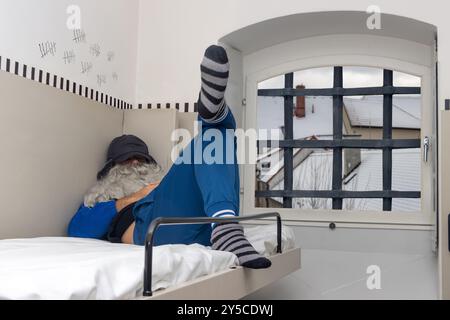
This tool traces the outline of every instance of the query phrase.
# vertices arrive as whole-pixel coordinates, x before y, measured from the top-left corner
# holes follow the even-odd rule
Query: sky
[[[383,71],[381,68],[359,67],[344,67],[343,72],[344,88],[382,86],[383,84]],[[298,71],[294,72],[294,87],[297,85],[302,84],[306,86],[306,88],[333,88],[333,67],[324,67],[322,68],[316,68]],[[415,76],[395,71],[394,72],[394,86],[421,86],[421,78]],[[280,88],[284,88],[284,76],[282,75],[260,82],[258,87],[259,89]]]

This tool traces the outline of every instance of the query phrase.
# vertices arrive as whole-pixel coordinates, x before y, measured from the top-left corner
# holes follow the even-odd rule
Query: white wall
[[[301,269],[268,286],[261,289],[245,298],[253,300],[300,299],[313,299],[317,300],[326,299],[350,299],[354,300],[367,299],[438,299],[437,258],[430,250],[429,246],[432,235],[430,231],[356,229],[338,228],[334,230],[314,227],[293,227],[296,239],[296,245],[302,249],[301,256]],[[367,281],[374,271],[368,272],[369,266],[379,267],[380,289],[368,289]]]
[[[186,1],[180,0],[38,0],[0,0],[0,27],[2,38],[0,42],[0,55],[9,57],[70,79],[76,82],[135,103],[195,102],[200,86],[199,62],[206,47],[229,33],[249,25],[272,18],[296,13],[339,10],[364,11],[374,2],[370,0],[345,0],[337,2],[329,0],[307,1],[283,0],[281,5],[269,0],[229,0],[225,1],[209,0]],[[450,37],[450,22],[447,18],[449,3],[441,0],[413,1],[401,0],[397,1],[379,0],[376,4],[381,8],[382,12],[411,17],[437,26],[440,40],[439,51],[441,70],[449,70],[450,43],[443,41]],[[77,44],[72,41],[72,32],[66,28],[67,6],[73,4],[79,5],[82,11],[82,27],[86,33],[86,43]],[[54,40],[57,44],[57,55],[41,58],[38,43]],[[450,75],[441,71],[441,106],[444,96],[450,96]],[[65,65],[62,57],[65,50],[74,50],[76,57],[75,64]],[[92,62],[94,67],[88,76],[81,74],[81,61]],[[102,53],[97,59],[90,54],[90,45],[99,43]],[[97,85],[97,74],[106,75],[107,83],[101,86]],[[116,53],[113,62],[108,63],[106,57],[108,50]],[[112,77],[112,72],[118,73],[117,82]]]
[[[18,0],[0,0],[0,32],[1,36],[0,45],[0,55],[63,77],[77,83],[129,102],[134,103],[137,44],[138,16],[138,0]],[[66,23],[71,14],[66,13],[68,5],[78,5],[81,10],[81,27],[86,35],[85,42],[76,43],[73,39],[73,31],[68,29]],[[38,44],[47,41],[56,43],[56,53],[42,58]],[[64,52],[73,50],[75,56],[75,61],[67,65],[63,58]],[[87,74],[82,74],[81,61],[92,63],[92,70]],[[90,47],[98,43],[101,52],[98,57],[91,54]],[[106,82],[99,85],[97,81],[97,75],[104,75]],[[114,52],[114,58],[108,62],[108,52]],[[113,73],[117,73],[117,78],[113,77]]]
[[[205,48],[227,34],[241,28],[270,18],[304,12],[331,11],[365,11],[370,5],[377,4],[382,12],[414,18],[437,26],[440,42],[439,53],[441,70],[450,70],[450,43],[444,39],[450,39],[450,21],[447,16],[450,11],[450,3],[441,0],[417,1],[401,0],[397,1],[379,0],[375,3],[371,0],[350,0],[334,1],[328,0],[308,1],[286,0],[279,2],[268,0],[230,0],[224,1],[208,0],[185,1],[181,0],[140,0],[139,21],[139,43],[137,69],[136,98],[138,103],[195,102],[200,86],[199,64]],[[450,74],[441,72],[441,107],[445,96],[450,97]]]
[[[383,0],[345,0],[339,1],[325,0],[309,1],[287,0],[280,1],[264,0],[229,0],[225,1],[209,0],[186,1],[180,0],[140,0],[139,21],[139,31],[136,88],[136,102],[142,103],[195,102],[200,88],[200,79],[199,64],[205,48],[230,33],[244,27],[272,18],[300,13],[327,11],[366,11],[370,5],[378,5],[383,13],[407,17],[431,24],[437,27],[439,46],[439,107],[444,108],[444,98],[450,98],[450,42],[445,41],[450,38],[449,2],[440,0],[418,1],[399,0],[395,1]],[[348,229],[332,233],[323,228],[297,228],[298,244],[304,248],[314,250],[333,250],[354,251],[358,259],[374,261],[372,255],[366,255],[366,250],[378,250],[389,253],[389,246],[396,246],[394,257],[401,253],[409,254],[419,245],[423,251],[423,255],[429,257],[430,268],[422,274],[417,273],[413,275],[425,278],[424,282],[431,285],[430,293],[437,293],[435,277],[437,270],[432,250],[432,231],[374,230]],[[299,276],[306,271],[302,270],[290,277],[288,283],[277,282],[273,288],[289,293],[282,297],[293,298],[297,297],[300,286]],[[311,282],[333,276],[340,280],[343,274],[335,273],[323,274],[315,273]],[[399,282],[396,273],[392,280],[394,291],[401,287],[409,288],[411,292],[421,292]],[[281,294],[270,291],[265,297],[280,298]],[[353,261],[344,261],[340,267],[346,269]],[[338,249],[334,248],[336,243],[342,244]],[[363,239],[364,245],[358,245]],[[379,246],[380,241],[386,245]]]

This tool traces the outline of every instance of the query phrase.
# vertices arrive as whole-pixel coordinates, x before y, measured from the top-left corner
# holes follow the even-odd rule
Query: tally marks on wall
[[[11,59],[0,56],[0,70],[20,76],[30,80],[39,82],[39,83],[69,92],[119,109],[133,109],[133,105],[127,102],[98,91],[87,87],[72,81],[56,75],[53,75],[40,69],[22,64]]]

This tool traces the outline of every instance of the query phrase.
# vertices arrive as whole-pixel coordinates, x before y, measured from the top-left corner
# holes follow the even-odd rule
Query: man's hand
[[[156,188],[159,183],[159,180],[158,182],[149,184],[140,190],[133,194],[123,198],[116,200],[116,208],[117,212],[119,212],[124,208],[130,204],[138,201],[146,196],[155,188]]]
[[[151,183],[149,184],[145,187],[135,193],[135,197],[137,198],[136,202],[137,201],[148,195],[159,183],[160,182],[155,182],[157,183]]]

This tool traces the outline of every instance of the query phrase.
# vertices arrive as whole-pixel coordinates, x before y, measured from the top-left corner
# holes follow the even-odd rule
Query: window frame
[[[330,55],[294,60],[244,74],[245,84],[244,96],[246,100],[246,106],[244,112],[244,129],[257,128],[256,106],[258,87],[258,83],[273,77],[289,73],[294,71],[314,68],[334,66],[357,66],[387,69],[411,74],[421,78],[422,110],[421,147],[424,136],[434,136],[433,117],[432,70],[427,66],[396,59],[384,57],[376,57],[365,55],[347,55]],[[434,223],[434,206],[432,193],[434,188],[432,180],[431,163],[426,163],[427,171],[424,175],[424,165],[422,161],[422,183],[421,212],[415,213],[390,211],[390,215],[382,211],[366,211],[354,210],[350,211],[329,209],[309,209],[279,208],[273,209],[280,212],[285,221],[303,224],[337,222],[357,227],[388,227],[418,229],[429,229]],[[243,188],[242,207],[244,214],[249,213],[265,212],[268,208],[255,207],[255,164],[244,164],[241,169],[243,173]],[[435,157],[431,155],[432,163]],[[389,199],[389,194],[383,195]]]

